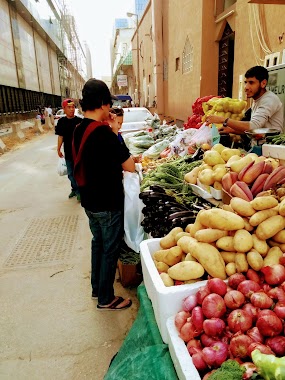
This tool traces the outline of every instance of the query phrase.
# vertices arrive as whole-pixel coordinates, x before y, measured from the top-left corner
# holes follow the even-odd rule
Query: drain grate
[[[38,264],[49,264],[54,263],[56,264],[63,261],[71,256],[77,231],[78,220],[78,216],[60,216],[62,217],[46,218],[38,218],[32,219],[27,228],[16,244],[12,251],[4,263],[4,267],[10,268],[28,266]]]

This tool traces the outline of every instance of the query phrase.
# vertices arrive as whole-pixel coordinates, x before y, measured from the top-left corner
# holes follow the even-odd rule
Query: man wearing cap
[[[73,142],[74,174],[79,186],[81,198],[81,204],[84,208],[89,220],[90,229],[93,236],[91,248],[91,276],[92,298],[98,299],[97,310],[121,310],[130,307],[133,302],[129,299],[124,299],[114,294],[114,283],[118,257],[124,230],[123,223],[124,195],[122,180],[122,170],[135,172],[135,164],[127,151],[122,149],[120,142],[108,123],[111,117],[109,112],[112,104],[112,96],[107,86],[103,81],[92,78],[85,83],[82,92],[81,106],[84,113],[84,120],[75,128]]]
[[[66,116],[59,119],[57,124],[55,128],[55,133],[58,137],[57,152],[59,157],[65,157],[66,164],[67,168],[67,174],[69,179],[71,183],[71,191],[69,195],[69,199],[76,196],[78,201],[80,201],[80,196],[77,184],[73,174],[74,166],[72,154],[72,143],[73,133],[76,126],[78,124],[83,120],[75,115],[75,105],[73,99],[65,99],[62,103],[62,107]],[[64,148],[64,156],[61,151],[62,143]]]

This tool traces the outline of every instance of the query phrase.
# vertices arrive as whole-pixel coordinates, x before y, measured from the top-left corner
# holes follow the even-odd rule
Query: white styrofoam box
[[[193,184],[190,184],[190,186],[193,192],[197,195],[205,199],[211,199],[213,197],[212,194],[206,191],[202,188],[197,185]]]
[[[262,155],[266,157],[270,157],[275,158],[282,160],[285,160],[285,146],[280,145],[268,144],[263,144],[262,147]]]
[[[174,322],[175,318],[175,315],[168,318],[166,323],[168,339],[169,352],[179,380],[201,380],[199,373],[193,363],[190,355],[187,349],[184,341],[180,338]]]
[[[212,197],[217,200],[221,200],[222,198],[222,190],[218,190],[211,186],[210,185],[210,189]]]
[[[197,181],[197,185],[204,190],[209,193],[211,193],[210,188],[210,186],[202,184],[200,180],[199,179],[198,177]]]
[[[192,289],[197,289],[201,286],[205,285],[207,281],[199,281],[195,283],[168,287],[164,285],[161,279],[153,261],[152,256],[154,252],[160,249],[160,238],[154,238],[152,239],[144,240],[140,245],[141,261],[144,285],[145,285],[148,296],[152,303],[155,317],[162,339],[166,343],[168,343],[168,339],[166,326],[166,322],[169,317],[175,314],[182,309],[182,300],[187,297]]]

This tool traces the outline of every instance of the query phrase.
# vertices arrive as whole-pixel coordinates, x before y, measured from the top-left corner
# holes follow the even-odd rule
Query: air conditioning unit
[[[269,55],[266,55],[264,59],[264,67],[268,68],[269,67],[275,66],[280,64],[280,52],[276,52]],[[283,58],[285,59],[284,48],[283,53],[282,60],[283,62]]]
[[[282,55],[282,59],[281,63],[284,64],[285,64],[285,49],[283,49]]]

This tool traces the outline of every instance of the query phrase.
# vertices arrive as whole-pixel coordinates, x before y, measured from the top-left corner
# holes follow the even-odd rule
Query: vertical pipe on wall
[[[163,16],[162,18],[163,10],[163,0],[153,0],[151,10],[152,8],[152,22],[153,56],[154,82],[154,93],[156,97],[157,113],[160,114],[164,114],[164,103],[163,80],[163,41],[162,30]]]

